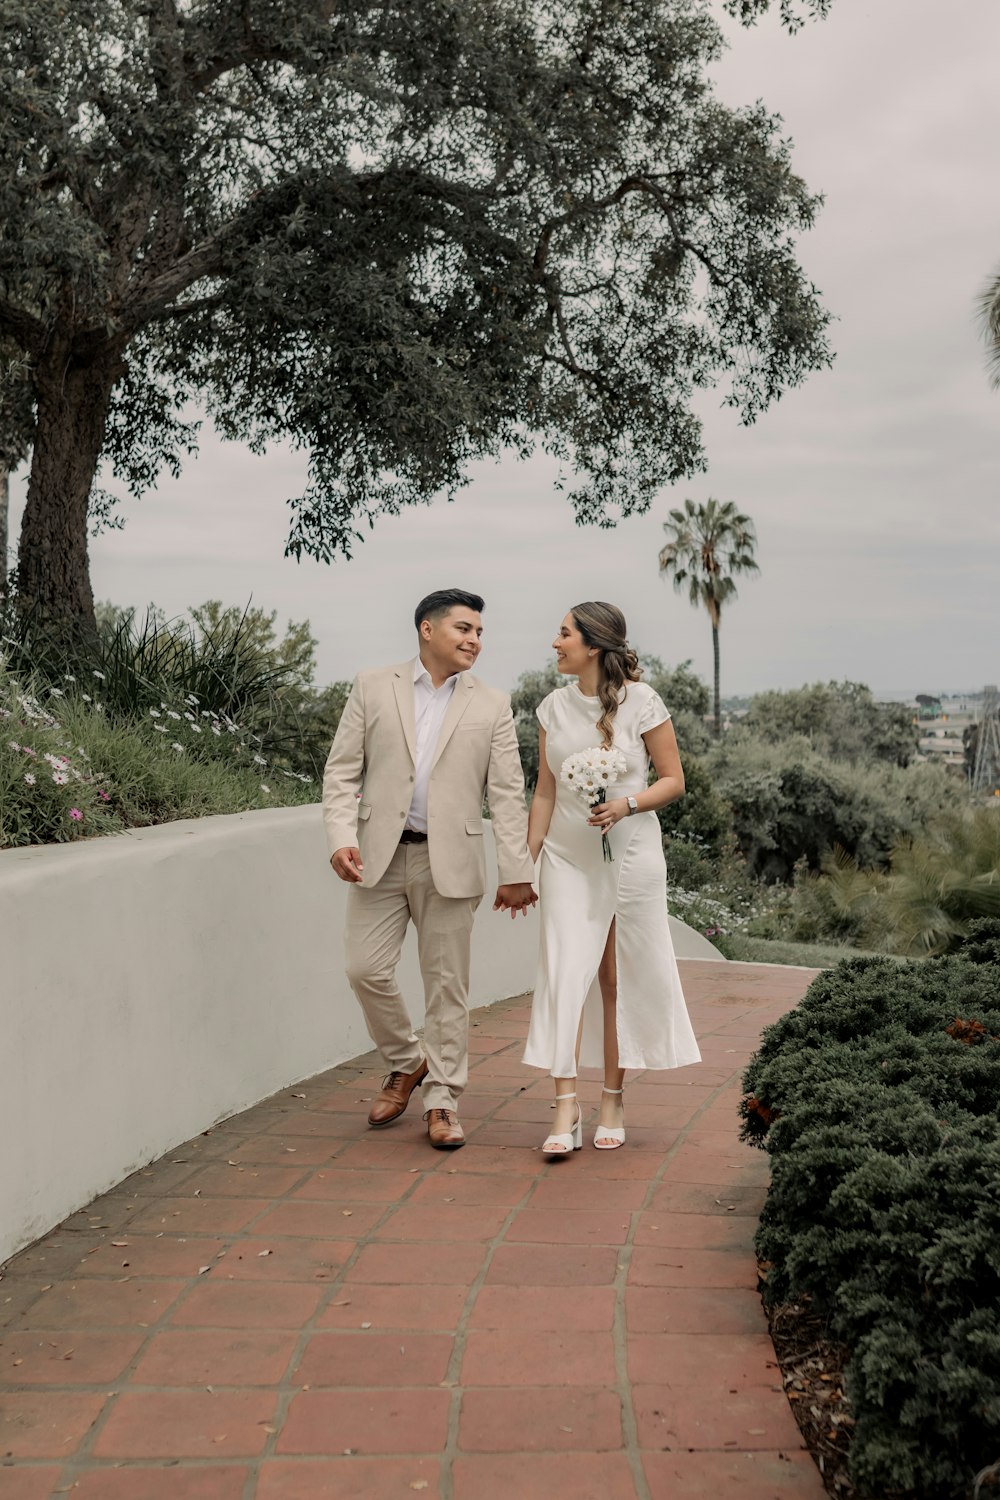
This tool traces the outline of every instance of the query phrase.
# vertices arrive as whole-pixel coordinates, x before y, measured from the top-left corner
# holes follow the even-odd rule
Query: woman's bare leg
[[[556,1134],[569,1133],[574,1127],[577,1119],[578,1101],[576,1094],[578,1079],[573,1078],[554,1078],[554,1096],[574,1094],[572,1098],[566,1098],[555,1104],[555,1119],[551,1133]],[[582,1009],[578,1029],[575,1054],[578,1067],[583,1025],[583,1014]]]
[[[625,1071],[619,1065],[617,1026],[617,970],[615,941],[616,927],[613,919],[598,973],[598,977],[603,1003],[604,1029],[604,1089],[620,1090],[624,1083]],[[609,1127],[620,1127],[623,1122],[622,1095],[605,1093],[601,1095],[600,1124]]]

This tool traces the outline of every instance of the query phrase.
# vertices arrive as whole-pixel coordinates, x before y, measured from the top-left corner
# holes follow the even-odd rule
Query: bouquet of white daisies
[[[613,748],[591,748],[574,753],[563,761],[560,771],[560,781],[580,795],[590,809],[606,801],[609,789],[624,776],[627,770],[627,762],[622,752]],[[607,833],[602,833],[602,847],[605,860],[613,860]]]

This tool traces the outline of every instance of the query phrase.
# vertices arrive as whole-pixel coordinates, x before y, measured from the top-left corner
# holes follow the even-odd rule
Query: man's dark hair
[[[441,617],[454,607],[461,606],[481,613],[484,608],[484,600],[478,595],[459,589],[447,589],[433,592],[421,600],[416,609],[414,619],[418,630],[423,620],[428,619],[435,620]]]

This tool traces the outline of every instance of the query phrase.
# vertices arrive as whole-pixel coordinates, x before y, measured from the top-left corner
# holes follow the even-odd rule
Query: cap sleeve
[[[662,699],[651,687],[640,712],[638,726],[640,735],[645,733],[665,722],[670,720],[671,716]]]
[[[552,711],[552,695],[550,692],[537,706],[535,712],[539,723],[541,727],[547,734],[550,730]]]

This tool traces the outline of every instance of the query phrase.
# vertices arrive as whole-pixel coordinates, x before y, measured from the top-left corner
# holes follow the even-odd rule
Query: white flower
[[[185,711],[184,717],[191,722],[194,722],[194,715],[189,711]]]
[[[189,694],[185,696],[185,701],[196,706],[198,705],[199,701],[197,695]]]
[[[560,780],[571,789],[576,790],[590,806],[602,799],[602,795],[610,785],[621,779],[627,769],[627,763],[621,751],[590,748],[567,757],[560,769]]]
[[[83,701],[90,703],[92,702],[92,698],[88,694],[84,693],[80,696],[82,696]]]
[[[76,679],[74,675],[67,672],[64,676],[64,680],[75,683]]]
[[[176,751],[180,753],[184,753],[184,746],[177,742],[172,742],[172,748]]]
[[[149,711],[151,717],[158,718],[161,716],[160,710],[153,708],[152,707]]]
[[[99,702],[95,702],[93,706],[95,711],[100,712],[104,712],[104,705]]]
[[[27,785],[32,786],[36,784],[36,777],[30,772],[25,774],[23,780]]]
[[[51,754],[52,753],[46,753],[43,758],[51,767],[59,767],[61,764],[61,758]]]
[[[257,754],[254,754],[253,759],[254,763],[262,766],[267,764],[266,758],[263,757]]]
[[[62,690],[52,687],[50,691],[51,696],[59,697],[60,698],[65,695]]]
[[[154,725],[153,727],[155,731],[164,733],[168,732],[167,726],[159,725]]]
[[[208,718],[212,717],[210,711],[206,710],[201,710],[201,717]]]
[[[175,711],[171,709],[167,709],[168,716],[176,721],[180,721],[181,715]]]
[[[9,742],[9,748],[16,752],[20,751],[21,747],[19,743],[13,740]]]
[[[196,723],[192,723],[190,726],[191,731],[199,735],[202,731],[201,726]]]
[[[218,725],[213,723],[211,727],[213,732],[216,736],[221,737],[222,732]]]
[[[96,678],[102,681],[106,680],[104,673],[96,669],[92,669],[92,675]]]
[[[270,794],[270,789],[267,785],[262,783],[261,786],[261,790],[266,794]]]
[[[58,785],[63,785],[67,783],[69,778],[65,771],[52,771],[52,780]]]

